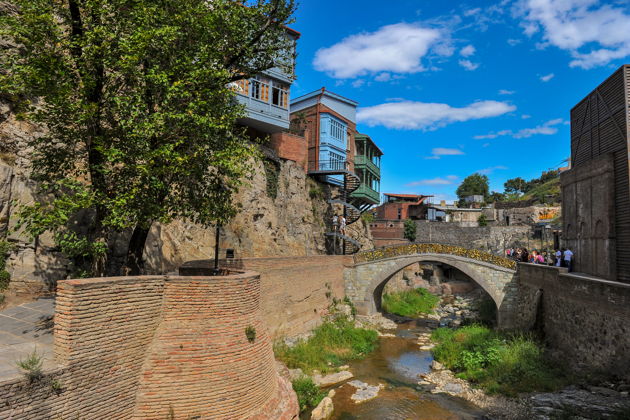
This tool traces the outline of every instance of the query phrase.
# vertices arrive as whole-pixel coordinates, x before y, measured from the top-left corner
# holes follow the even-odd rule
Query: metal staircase
[[[369,203],[367,206],[360,200],[350,198],[351,193],[359,188],[361,182],[358,176],[349,170],[348,161],[332,160],[330,161],[309,162],[309,175],[322,178],[330,176],[336,176],[341,175],[344,179],[340,182],[335,184],[339,186],[339,194],[328,200],[328,204],[335,204],[342,205],[344,209],[343,214],[346,220],[346,227],[358,221],[362,213],[369,208]],[[347,235],[341,234],[339,231],[327,232],[326,236],[330,238],[334,241],[334,248],[337,249],[337,243],[341,240],[341,253],[348,255],[354,254],[360,250],[361,244],[353,238]]]

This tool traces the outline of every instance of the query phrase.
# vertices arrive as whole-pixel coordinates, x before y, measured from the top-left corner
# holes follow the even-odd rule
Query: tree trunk
[[[143,258],[143,254],[150,227],[145,228],[140,226],[136,226],[132,234],[129,244],[126,262],[125,266],[128,273],[122,273],[128,275],[140,275],[143,269],[144,263]]]

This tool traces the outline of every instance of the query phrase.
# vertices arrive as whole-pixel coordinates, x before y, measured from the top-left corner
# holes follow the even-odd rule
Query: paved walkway
[[[16,362],[27,357],[35,351],[44,358],[43,369],[54,366],[53,345],[53,332],[54,298],[41,298],[36,301],[20,305],[0,312],[0,382],[22,374],[20,369],[16,366]]]

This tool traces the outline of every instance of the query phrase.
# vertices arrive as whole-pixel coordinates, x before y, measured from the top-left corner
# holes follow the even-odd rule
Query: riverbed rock
[[[441,363],[436,360],[433,360],[431,364],[431,369],[436,371],[443,370],[444,368],[444,367]]]
[[[355,323],[357,327],[370,329],[381,330],[392,330],[397,328],[397,324],[389,319],[385,318],[382,314],[378,313],[370,316],[358,315],[356,318]]]
[[[419,349],[422,351],[429,351],[436,347],[435,346],[434,344],[430,344],[426,345],[421,345]]]
[[[464,389],[462,385],[457,383],[446,383],[443,388],[445,392],[452,394],[458,394],[462,393]]]
[[[325,387],[339,383],[345,381],[354,377],[354,375],[349,371],[346,370],[335,373],[323,376],[320,374],[314,374],[312,378],[315,384],[321,387]]]
[[[589,387],[589,389],[582,389],[572,386],[558,392],[552,393],[541,393],[533,395],[529,399],[530,404],[538,419],[545,419],[551,417],[560,417],[566,413],[580,413],[580,416],[587,419],[596,418],[609,418],[623,412],[630,410],[630,401],[620,396],[616,391],[602,387]]]
[[[364,382],[356,380],[349,382],[348,384],[356,388],[356,392],[351,396],[351,400],[352,400],[356,403],[361,403],[373,399],[377,397],[380,390],[384,388],[384,385],[380,384],[376,385],[370,385]]]
[[[311,420],[324,420],[329,418],[332,414],[334,410],[333,402],[331,398],[327,396],[327,397],[323,398],[316,408],[312,411],[311,416]]]
[[[302,377],[306,376],[303,371],[299,368],[295,368],[297,369],[288,369],[288,374],[291,381],[302,378]]]

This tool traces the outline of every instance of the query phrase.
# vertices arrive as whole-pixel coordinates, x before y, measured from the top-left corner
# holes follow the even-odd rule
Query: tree
[[[410,242],[414,242],[416,239],[416,231],[417,227],[416,222],[410,219],[408,219],[404,221],[404,238],[410,241]]]
[[[520,177],[507,180],[504,184],[505,193],[510,194],[520,194],[525,192],[529,183]]]
[[[498,202],[506,200],[504,199],[506,198],[504,194],[494,191],[493,190],[490,194],[489,199],[492,202]]]
[[[13,0],[9,12],[0,16],[0,39],[9,40],[16,48],[0,50],[0,94],[11,98],[18,114],[47,128],[47,135],[32,139],[33,178],[40,182],[40,202],[22,210],[23,226],[35,236],[51,230],[63,251],[74,260],[77,267],[93,275],[118,274],[110,253],[113,239],[124,237],[128,245],[125,265],[134,273],[141,271],[143,250],[151,224],[181,217],[206,226],[226,222],[236,211],[231,199],[251,171],[251,162],[257,150],[236,122],[243,114],[243,107],[236,102],[229,84],[275,66],[290,67],[293,60],[293,44],[285,29],[295,8],[294,0],[259,0],[248,2],[229,0],[74,0],[62,1],[36,0]]]
[[[478,224],[480,227],[484,227],[488,225],[488,220],[486,215],[482,213],[478,218]]]
[[[486,201],[489,197],[489,181],[488,176],[476,173],[466,177],[457,189],[456,193],[459,198],[461,202],[465,197],[475,195],[479,195],[483,196]]]

